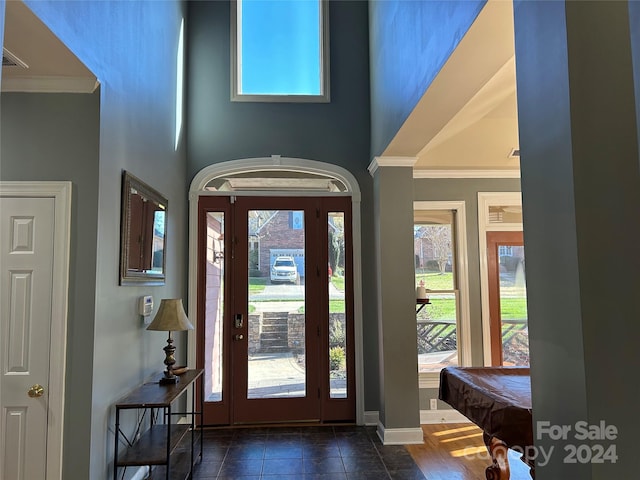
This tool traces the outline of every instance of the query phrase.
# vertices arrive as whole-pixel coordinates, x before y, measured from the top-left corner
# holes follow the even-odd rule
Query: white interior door
[[[65,331],[61,326],[60,312],[66,313],[66,301],[62,301],[64,308],[60,309],[58,274],[68,258],[61,258],[57,245],[56,216],[60,213],[55,196],[31,197],[0,196],[0,402],[1,406],[0,427],[0,478],[10,480],[60,478],[61,458],[51,459],[52,455],[61,457],[62,431],[62,398],[64,373],[59,370],[64,368],[64,341],[58,342]],[[66,271],[64,271],[62,290],[66,293]],[[58,351],[52,353],[52,333],[56,337],[53,349]],[[48,448],[48,443],[54,443],[54,448]]]

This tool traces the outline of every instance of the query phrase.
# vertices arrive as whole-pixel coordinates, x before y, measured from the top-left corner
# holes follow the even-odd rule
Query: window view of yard
[[[249,212],[248,289],[249,398],[282,397],[299,397],[305,395],[306,361],[306,348],[310,338],[306,333],[306,295],[316,295],[306,289],[305,234],[305,212],[300,210],[286,211],[256,210]],[[329,319],[322,319],[326,324],[330,347],[326,353],[329,360],[330,398],[347,398],[347,353],[346,344],[345,261],[344,212],[329,212],[327,222],[328,266]]]
[[[418,368],[420,373],[437,373],[444,367],[458,365],[458,337],[457,333],[458,317],[458,297],[453,239],[454,212],[447,210],[440,211],[414,211],[415,222],[414,229],[415,280],[416,288],[425,288],[429,304],[419,304],[416,316],[418,351]]]
[[[519,319],[527,317],[526,300],[526,296],[502,297],[501,304],[501,313],[503,319]],[[451,288],[452,282],[452,272],[446,273],[428,273],[416,274],[416,283],[419,284],[422,280],[429,290],[447,290]],[[436,320],[455,318],[455,302],[453,298],[447,299],[443,298],[437,302],[432,302],[428,310],[428,318]],[[438,294],[432,294],[432,298],[437,298]]]
[[[269,283],[268,279],[259,277],[249,277],[249,293],[250,297],[256,294],[260,294],[264,292]],[[345,303],[344,299],[330,299],[329,304],[329,313],[339,313],[345,311]],[[344,277],[338,276],[331,276],[331,284],[335,290],[335,291],[344,293]],[[300,299],[288,299],[261,299],[260,304],[271,302],[292,302],[292,304],[300,304]],[[252,313],[256,311],[256,306],[255,302],[250,302],[249,307],[249,313]],[[295,311],[299,313],[304,313],[304,305],[295,307]]]
[[[418,365],[420,373],[437,372],[445,366],[458,364],[458,342],[457,327],[459,323],[459,289],[456,277],[455,239],[454,226],[455,212],[443,210],[414,211],[414,233],[415,279],[416,292],[425,290],[430,303],[417,304]],[[502,357],[502,365],[525,365],[529,364],[526,291],[524,271],[524,251],[522,246],[504,244],[499,251],[499,310],[501,325]]]

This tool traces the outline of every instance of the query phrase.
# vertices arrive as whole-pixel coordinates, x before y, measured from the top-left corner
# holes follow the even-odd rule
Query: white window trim
[[[415,201],[413,206],[414,210],[456,210],[455,225],[457,241],[455,247],[456,264],[458,279],[459,322],[457,326],[458,338],[458,356],[460,365],[470,365],[471,359],[470,315],[469,294],[469,283],[466,220],[466,207],[464,201]],[[438,388],[440,383],[439,372],[419,374],[419,388]]]
[[[237,6],[237,0],[230,1],[231,23],[230,53],[231,63],[231,102],[299,103],[330,103],[330,97],[329,24],[329,0],[320,0],[321,18],[321,42],[320,46],[321,64],[320,66],[321,94],[317,95],[265,95],[243,94],[238,92],[239,77],[238,60],[239,60],[238,51]]]
[[[478,192],[478,220],[480,279],[483,344],[483,359],[485,367],[491,365],[491,342],[488,283],[487,245],[486,238],[487,231],[523,231],[523,223],[491,223],[489,217],[489,208],[492,206],[522,206],[521,192]]]

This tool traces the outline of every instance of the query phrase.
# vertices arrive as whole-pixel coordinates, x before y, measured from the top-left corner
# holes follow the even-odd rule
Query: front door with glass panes
[[[354,360],[350,197],[302,197],[204,196],[199,199],[198,258],[197,366],[204,369],[204,423],[208,425],[296,422],[355,421]]]

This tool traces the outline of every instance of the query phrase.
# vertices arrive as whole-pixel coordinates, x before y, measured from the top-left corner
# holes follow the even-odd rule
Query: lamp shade
[[[148,325],[147,330],[166,331],[181,331],[190,330],[194,328],[188,319],[183,307],[182,299],[162,299],[157,313],[153,321]]]

